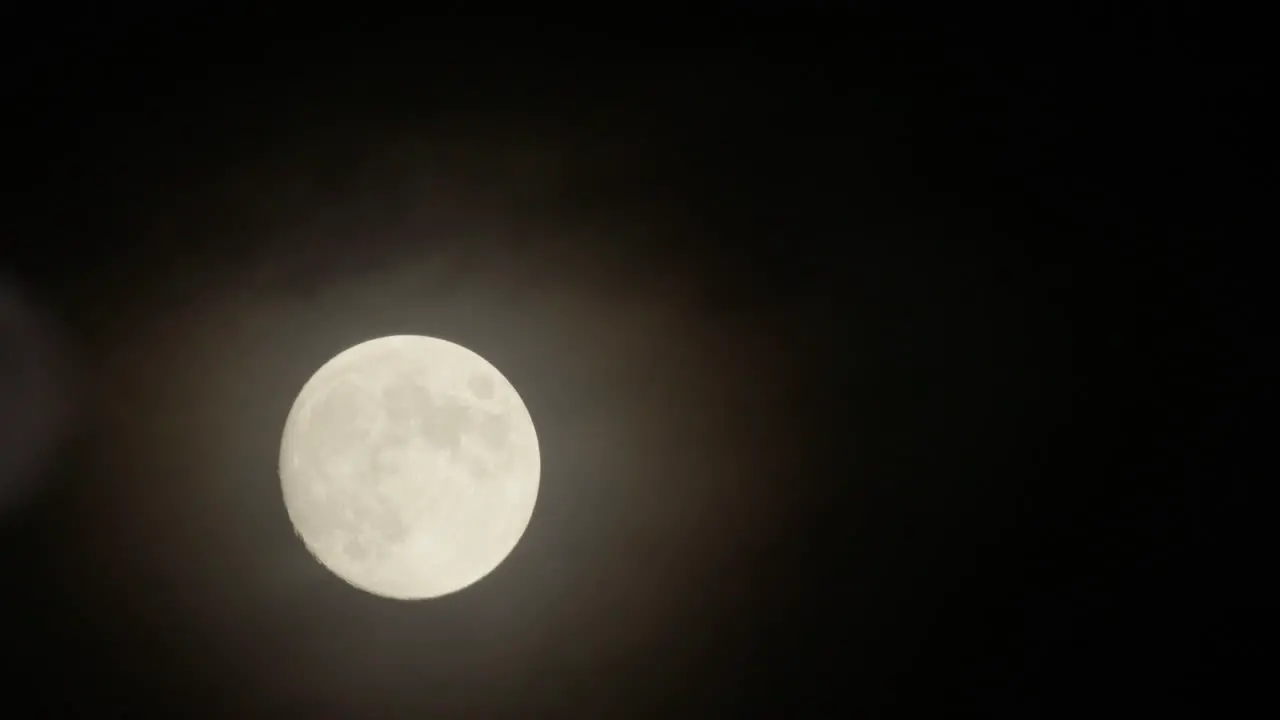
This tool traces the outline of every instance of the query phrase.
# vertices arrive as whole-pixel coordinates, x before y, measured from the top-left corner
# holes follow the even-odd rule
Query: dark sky
[[[216,717],[706,717],[775,712],[871,717],[978,716],[1027,718],[1102,707],[1194,710],[1235,650],[1229,618],[1251,601],[1227,568],[1257,528],[1237,519],[1246,464],[1227,448],[1241,433],[1263,328],[1248,258],[1228,250],[1250,234],[1265,170],[1250,134],[1263,83],[1244,28],[1174,4],[1120,15],[1018,18],[1020,33],[970,16],[906,24],[868,13],[616,20],[607,31],[524,21],[345,22],[308,35],[302,19],[82,14],[13,31],[4,66],[6,208],[2,222],[4,311],[6,453],[25,460],[1,465],[7,700],[46,716],[135,717],[150,712]],[[298,388],[331,355],[366,338],[412,332],[459,341],[492,361],[518,388],[538,426],[543,462],[540,502],[523,541],[498,571],[471,589],[435,602],[400,604],[360,594],[315,564],[291,532],[275,472],[280,431]]]

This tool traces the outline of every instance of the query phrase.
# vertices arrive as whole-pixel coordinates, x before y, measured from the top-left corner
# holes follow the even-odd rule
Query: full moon
[[[533,421],[513,385],[485,359],[458,344],[423,336],[391,336],[371,340],[345,350],[320,367],[299,392],[284,426],[279,465],[284,501],[296,533],[321,564],[353,586],[383,597],[408,600],[438,597],[464,589],[491,573],[516,546],[531,519],[540,480],[540,455]]]

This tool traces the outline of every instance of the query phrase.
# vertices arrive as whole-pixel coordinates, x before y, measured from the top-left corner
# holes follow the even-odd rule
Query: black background
[[[895,20],[869,11],[614,18],[604,21],[273,19],[191,11],[70,13],[55,22],[7,22],[4,268],[54,319],[69,349],[77,406],[69,437],[36,494],[3,510],[8,700],[41,715],[132,716],[149,711],[235,718],[296,712],[323,717],[583,717],[823,712],[894,718],[957,712],[1024,718],[1104,707],[1197,711],[1240,647],[1232,622],[1253,597],[1231,572],[1257,530],[1242,518],[1246,461],[1235,451],[1264,330],[1246,254],[1267,167],[1252,136],[1263,83],[1247,24],[1167,3],[1110,13]],[[320,570],[291,535],[275,485],[275,445],[289,403],[311,369],[359,339],[402,331],[444,336],[482,352],[518,386],[540,430],[544,482],[534,523],[516,553],[485,583],[440,601],[404,605],[366,598]]]

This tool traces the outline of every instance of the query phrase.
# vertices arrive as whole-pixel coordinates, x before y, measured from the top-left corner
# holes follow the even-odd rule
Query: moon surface
[[[540,456],[534,425],[525,405],[510,382],[486,360],[462,346],[434,337],[399,335],[370,340],[343,351],[321,367],[304,386],[291,408],[283,433],[279,469],[285,505],[296,532],[318,561],[349,584],[379,596],[405,600],[437,597],[465,589],[494,570],[516,546],[532,517],[540,479]]]

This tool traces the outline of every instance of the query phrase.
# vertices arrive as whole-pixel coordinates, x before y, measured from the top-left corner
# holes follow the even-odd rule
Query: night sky
[[[27,716],[419,718],[430,717],[709,717],[775,713],[859,717],[1033,717],[1107,709],[1204,711],[1216,674],[1238,655],[1233,619],[1256,599],[1231,570],[1258,533],[1234,488],[1251,470],[1230,444],[1242,436],[1264,334],[1253,261],[1228,249],[1264,231],[1249,224],[1266,169],[1249,134],[1264,86],[1244,29],[1176,4],[1119,15],[1017,18],[1019,33],[971,16],[908,24],[866,14],[616,19],[607,30],[527,21],[374,22],[97,13],[5,29],[5,211],[0,219],[0,339],[5,343],[0,507],[5,697]],[[538,428],[543,464],[539,504],[521,544],[480,584],[437,601],[404,604],[360,593],[320,567],[292,533],[275,473],[281,429],[297,391],[326,359],[360,341],[397,332],[438,336],[475,349],[516,385]]]

